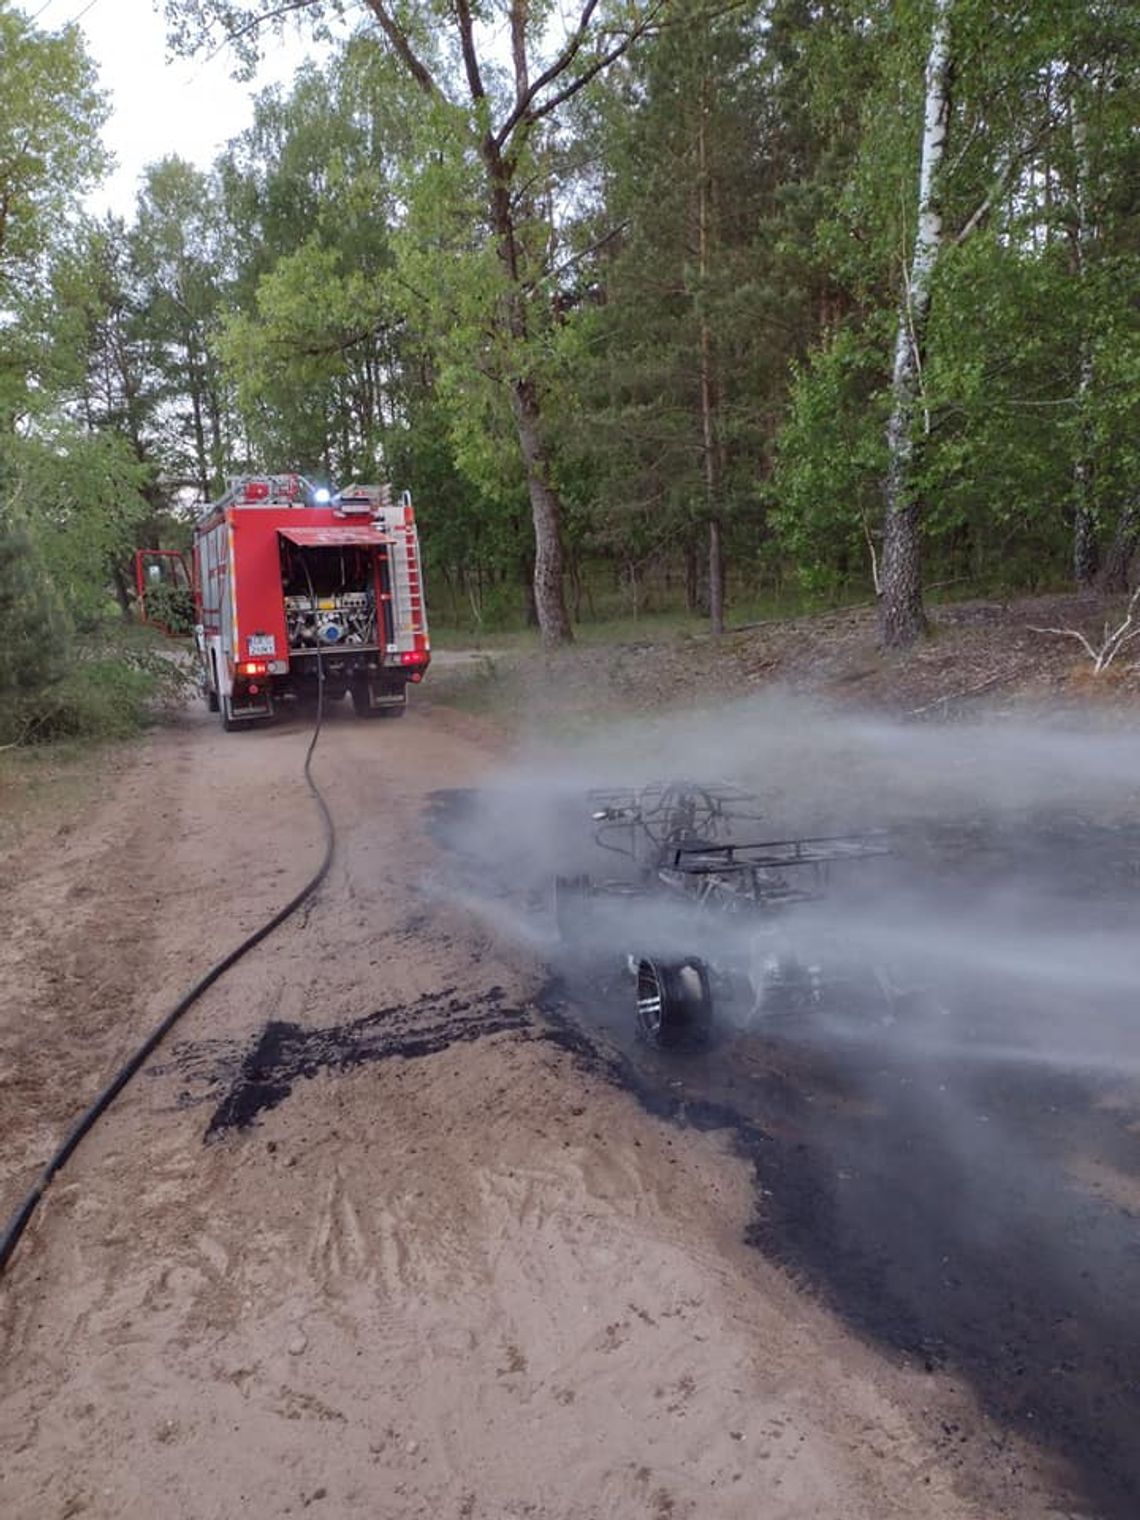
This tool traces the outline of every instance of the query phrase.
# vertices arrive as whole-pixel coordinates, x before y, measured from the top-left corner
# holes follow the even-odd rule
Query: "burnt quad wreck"
[[[761,839],[761,809],[757,797],[731,785],[674,781],[626,791],[591,791],[588,797],[595,846],[621,859],[611,874],[559,875],[552,886],[557,930],[569,956],[618,967],[630,990],[638,1037],[656,1048],[699,1049],[710,1041],[718,1021],[743,1029],[757,1021],[798,1014],[844,997],[866,1003],[867,998],[890,1015],[897,992],[889,975],[836,941],[825,909],[806,919],[792,910],[819,908],[835,894],[853,887],[848,865],[892,854],[886,831],[787,839]]]

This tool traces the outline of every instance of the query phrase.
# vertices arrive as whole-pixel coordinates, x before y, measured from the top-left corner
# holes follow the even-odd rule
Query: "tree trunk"
[[[535,385],[527,378],[512,383],[511,400],[524,463],[535,533],[534,601],[543,643],[550,647],[572,642],[572,631],[564,597],[561,531],[561,504],[550,478],[549,460],[543,435],[541,410]]]
[[[118,563],[112,563],[111,568],[112,581],[115,594],[123,620],[127,622],[133,621],[132,589],[122,568]]]
[[[1093,487],[1094,470],[1089,413],[1094,381],[1094,366],[1088,327],[1087,294],[1087,268],[1093,232],[1090,220],[1088,201],[1089,162],[1086,125],[1076,100],[1071,102],[1071,131],[1075,163],[1076,216],[1075,259],[1078,288],[1081,294],[1081,335],[1077,391],[1078,447],[1073,466],[1073,576],[1078,587],[1084,590],[1092,588],[1098,566],[1098,539]]]
[[[1073,575],[1076,585],[1083,590],[1091,589],[1096,578],[1099,561],[1099,547],[1096,518],[1092,498],[1092,468],[1086,445],[1082,439],[1081,452],[1073,467],[1073,487],[1075,502],[1073,532]],[[1084,361],[1082,361],[1081,392],[1085,391]]]
[[[580,625],[582,618],[583,596],[583,585],[581,561],[578,555],[572,551],[567,555],[567,569],[571,590],[572,601],[571,606],[573,622]]]
[[[691,538],[686,544],[684,549],[685,581],[685,599],[686,611],[693,615],[699,608],[699,582],[696,544]]]
[[[709,522],[709,540],[708,544],[709,566],[709,621],[712,634],[718,636],[724,633],[724,563],[720,520],[713,516]]]
[[[1126,592],[1129,588],[1129,570],[1140,543],[1140,497],[1135,497],[1126,503],[1121,512],[1113,539],[1105,558],[1101,576],[1101,586],[1104,591],[1112,593]]]
[[[718,636],[724,633],[724,569],[721,538],[721,475],[715,411],[717,399],[711,332],[707,316],[707,287],[710,263],[710,231],[709,176],[705,119],[708,108],[708,78],[706,74],[701,81],[698,126],[698,225],[700,325],[700,394],[705,507],[708,523],[709,616],[711,634]]]
[[[631,558],[627,558],[625,564],[625,583],[629,590],[630,598],[631,615],[636,622],[640,612],[640,580],[637,562]]]
[[[553,484],[538,386],[531,375],[522,372],[510,381],[511,404],[522,455],[535,532],[534,602],[544,645],[551,647],[572,642],[573,636],[564,593],[560,498]],[[528,336],[526,301],[510,191],[512,173],[491,137],[486,137],[482,148],[490,195],[490,210],[507,285],[504,302],[506,323],[521,358]]]
[[[209,499],[211,474],[207,452],[203,412],[201,377],[194,345],[191,337],[186,337],[184,345],[187,363],[187,378],[192,410],[195,462],[198,479],[198,489],[204,502]]]
[[[528,551],[520,554],[519,563],[520,584],[523,592],[524,604],[524,621],[527,628],[540,627],[534,591],[534,567],[532,558]]]
[[[648,31],[649,17],[631,17],[623,39],[616,40],[607,20],[603,28],[593,0],[588,1],[552,62],[531,82],[527,54],[528,36],[544,37],[547,30],[545,11],[531,16],[530,0],[510,0],[508,18],[516,101],[496,130],[494,95],[485,85],[476,34],[476,13],[469,0],[455,0],[446,8],[454,22],[467,93],[483,134],[479,143],[490,222],[505,281],[498,317],[513,343],[501,377],[508,387],[526,473],[535,531],[535,599],[544,645],[558,645],[573,639],[564,595],[561,532],[562,503],[552,478],[539,389],[528,351],[528,304],[543,285],[531,278],[541,271],[541,255],[529,254],[516,237],[516,218],[528,221],[527,206],[534,193],[519,184],[520,153],[541,122],[558,120],[558,111]],[[378,0],[366,2],[401,66],[430,100],[456,103],[418,54],[418,42],[406,31],[392,8]]]
[[[938,195],[938,180],[947,142],[950,101],[950,16],[953,0],[936,0],[926,71],[924,125],[918,196],[918,222],[908,290],[900,311],[892,379],[892,407],[887,434],[889,460],[885,487],[880,634],[886,647],[909,647],[923,634],[926,624],[922,596],[920,540],[920,503],[915,492],[916,432],[921,396],[921,370],[930,304],[932,278],[942,242],[942,221]]]
[[[208,409],[210,425],[211,481],[211,496],[221,494],[225,485],[225,447],[223,436],[220,405],[216,383],[211,383],[207,390]]]

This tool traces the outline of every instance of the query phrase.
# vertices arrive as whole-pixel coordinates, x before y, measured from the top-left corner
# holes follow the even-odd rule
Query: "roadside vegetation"
[[[0,0],[0,698],[0,745],[124,731],[141,718],[171,670],[134,637],[134,549],[184,547],[192,508],[242,471],[296,469],[322,483],[385,479],[414,492],[440,640],[494,645],[532,626],[544,645],[727,628],[816,610],[869,605],[879,646],[922,649],[931,599],[1079,591],[1091,599],[1053,632],[1094,631],[1127,605],[1140,533],[1140,146],[1140,12],[1122,0],[1033,0],[1005,10],[973,0],[852,0],[819,8],[788,0],[725,7],[696,0],[637,0],[619,11],[589,3],[560,31],[547,7],[360,3],[352,35],[255,104],[254,123],[205,170],[173,157],[149,166],[131,217],[85,215],[82,199],[108,167],[99,139],[108,106],[75,26],[52,30]],[[273,43],[275,16],[317,34],[340,8],[317,3],[255,9],[219,0],[166,0],[172,45],[187,54],[224,44],[239,68]],[[179,627],[169,585],[156,584],[150,612]]]

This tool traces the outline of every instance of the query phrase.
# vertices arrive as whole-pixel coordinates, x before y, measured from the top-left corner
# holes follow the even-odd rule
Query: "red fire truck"
[[[199,517],[194,530],[193,571],[197,625],[195,631],[203,689],[211,710],[220,712],[226,730],[271,717],[281,700],[315,694],[323,672],[325,698],[350,696],[359,716],[400,716],[406,708],[407,684],[420,682],[431,660],[418,539],[410,496],[393,503],[390,487],[351,485],[331,496],[297,474],[242,476]]]

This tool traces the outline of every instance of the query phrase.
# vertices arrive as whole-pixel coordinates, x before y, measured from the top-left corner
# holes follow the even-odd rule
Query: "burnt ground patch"
[[[649,1112],[680,1126],[731,1131],[735,1148],[753,1167],[758,1201],[745,1238],[865,1337],[931,1374],[944,1369],[970,1382],[986,1414],[1066,1461],[1084,1506],[1104,1520],[1136,1520],[1140,1501],[1140,1213],[1085,1186],[1071,1170],[1078,1157],[1105,1165],[1140,1188],[1140,1113],[1119,1104],[1119,1090],[1109,1078],[969,1061],[932,1068],[909,1052],[809,1046],[794,1038],[744,1036],[723,1044],[704,1058],[600,1054],[579,1031],[562,1043],[632,1093]],[[982,1432],[947,1424],[932,1427],[931,1442],[971,1463],[1004,1464],[1005,1478],[1018,1481],[1013,1452],[993,1449]],[[558,1030],[593,1012],[604,988],[552,983],[542,1006]]]
[[[542,1002],[558,1038],[579,1059],[631,1091],[648,1111],[678,1125],[727,1130],[754,1170],[758,1198],[746,1238],[867,1339],[930,1374],[944,1369],[970,1384],[987,1416],[1064,1460],[1080,1493],[1073,1507],[1109,1520],[1140,1516],[1140,1088],[1134,1076],[1140,1029],[1127,988],[1108,997],[1112,1041],[1097,1048],[1095,995],[1077,982],[1025,998],[966,954],[951,978],[952,1014],[890,1029],[785,1023],[725,1037],[702,1056],[661,1055],[632,1041],[632,990],[572,961]],[[920,901],[931,924],[978,923],[977,902],[1007,890],[1028,907],[1022,927],[1047,952],[1053,937],[1083,926],[1095,956],[1098,930],[1115,936],[1108,948],[1132,941],[1140,860],[1140,830],[1131,820],[1090,818],[1055,810],[922,822],[900,832],[886,903]],[[428,825],[464,872],[477,794],[454,792],[434,796]],[[994,1451],[985,1432],[934,1424],[930,1442],[974,1467],[998,1464],[1017,1483],[1015,1447]],[[600,1028],[621,1054],[602,1055],[591,1031]],[[494,864],[476,861],[485,891]],[[518,888],[506,871],[498,887],[507,896]]]
[[[408,1005],[385,1007],[359,1018],[328,1026],[309,1026],[274,1019],[266,1023],[248,1046],[219,1040],[175,1046],[169,1062],[149,1068],[149,1075],[172,1075],[183,1083],[177,1098],[182,1107],[212,1102],[214,1108],[204,1133],[208,1141],[230,1130],[244,1130],[289,1097],[296,1083],[323,1072],[344,1073],[365,1065],[398,1058],[421,1059],[453,1046],[500,1034],[533,1037],[533,1010],[509,1005],[502,987],[495,986],[477,995],[462,996],[454,987],[423,997]]]
[[[1131,1174],[1140,1173],[1135,1137],[1101,1110],[1099,1086],[1044,1073],[947,1071],[937,1083],[899,1062],[844,1070],[848,1090],[842,1099],[817,1101],[785,1134],[771,1133],[750,1145],[766,1195],[748,1233],[752,1242],[790,1268],[859,1329],[931,1370],[944,1365],[968,1378],[987,1412],[1066,1458],[1098,1514],[1123,1518],[1140,1513],[1140,1327],[1135,1308],[1140,1287],[1140,1220],[1128,1208],[1092,1193],[1066,1171],[1068,1157],[1130,1153]]]
[[[753,1171],[757,1202],[745,1238],[869,1341],[927,1372],[949,1371],[970,1383],[987,1415],[1068,1462],[1082,1510],[1107,1520],[1134,1520],[1140,1509],[1140,1214],[1085,1186],[1070,1170],[1074,1157],[1091,1158],[1140,1186],[1140,1120],[1108,1078],[972,1062],[932,1069],[909,1052],[809,1044],[793,1034],[733,1036],[700,1056],[668,1056],[632,1045],[618,1050],[597,1028],[629,1011],[598,1006],[619,996],[618,985],[555,979],[526,1008],[509,1006],[499,988],[469,998],[452,989],[324,1028],[271,1020],[245,1048],[216,1042],[180,1047],[164,1070],[183,1078],[182,1102],[213,1105],[205,1138],[247,1128],[288,1098],[297,1081],[398,1057],[418,1060],[455,1045],[497,1035],[555,1045],[588,1072],[630,1092],[647,1112],[681,1128],[727,1131]],[[1017,1482],[1016,1457],[977,1428],[934,1422],[931,1447],[959,1457],[967,1468],[1001,1464],[1007,1481]]]
[[[1007,1049],[1001,1059],[943,1051],[936,1057],[904,1040],[841,1041],[790,1026],[727,1037],[705,1054],[669,1057],[632,1044],[629,989],[601,986],[594,977],[551,983],[532,1008],[509,1008],[498,989],[469,998],[454,990],[322,1029],[271,1021],[246,1048],[201,1047],[181,1054],[187,1101],[211,1102],[208,1136],[246,1127],[287,1098],[297,1080],[398,1056],[412,1059],[490,1035],[552,1041],[594,1074],[630,1091],[647,1111],[681,1127],[726,1130],[755,1171],[756,1205],[746,1238],[869,1341],[930,1374],[945,1369],[969,1384],[990,1418],[1066,1461],[1080,1495],[1072,1507],[1107,1520],[1135,1520],[1140,1506],[1140,1114],[1134,1083],[1101,1072],[1038,1065]],[[1100,893],[1099,919],[1130,924],[1137,839],[1112,828],[1078,833],[1066,822],[1049,829],[946,828],[922,837],[905,869],[925,878],[924,850],[938,866],[950,912],[979,880],[1053,878],[1057,855],[1064,856],[1067,880],[1057,883],[1057,902]],[[1008,1481],[1017,1482],[1015,1447],[994,1449],[986,1432],[931,1418],[931,1448],[959,1454],[967,1469],[1003,1463]],[[474,793],[438,794],[431,823],[446,843],[471,805]],[[484,862],[473,858],[483,891],[496,889]],[[988,1011],[979,1006],[970,1026],[985,1031]]]

